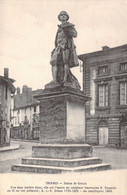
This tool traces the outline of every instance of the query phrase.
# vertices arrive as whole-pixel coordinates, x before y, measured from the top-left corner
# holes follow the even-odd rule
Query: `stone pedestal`
[[[37,98],[40,102],[40,142],[43,143],[80,143],[84,143],[85,141],[85,102],[89,100],[89,98],[79,91],[75,91],[70,89],[66,89],[55,91],[51,91],[45,90],[43,94],[36,96]]]

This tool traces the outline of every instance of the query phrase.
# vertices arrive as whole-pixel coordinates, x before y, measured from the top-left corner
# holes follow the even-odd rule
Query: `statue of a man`
[[[70,69],[71,67],[75,67],[79,65],[78,60],[78,59],[75,48],[77,48],[76,47],[73,42],[73,38],[76,38],[77,36],[77,32],[75,29],[74,25],[68,22],[69,18],[69,16],[66,11],[61,11],[59,15],[58,14],[58,18],[61,22],[60,26],[59,24],[58,26],[58,30],[56,35],[55,44],[55,48],[52,53],[51,55],[51,59],[50,63],[52,66],[52,73],[53,79],[52,83],[64,83],[68,82],[73,83],[75,82],[76,88],[80,88],[80,86],[77,80],[71,72]]]

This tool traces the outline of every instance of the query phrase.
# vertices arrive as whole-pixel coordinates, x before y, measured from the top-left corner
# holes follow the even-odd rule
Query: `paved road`
[[[18,141],[13,141],[12,143],[16,144],[20,144],[20,148],[17,150],[2,152],[0,152],[0,173],[7,173],[11,172],[11,165],[19,163],[21,163],[21,159],[24,157],[27,157],[32,155],[32,146],[35,145],[39,145],[39,143],[28,142]],[[110,148],[94,147],[93,151],[93,155],[94,157],[96,156],[102,158],[103,162],[111,164],[113,170],[114,169],[126,169],[127,167],[127,150],[116,149],[114,148]]]
[[[106,163],[111,164],[113,170],[114,169],[127,169],[127,150],[125,150],[113,148],[94,147],[93,151],[93,155],[102,158],[103,162]]]
[[[39,143],[28,142],[18,141],[13,141],[10,143],[15,144],[19,144],[20,146],[18,150],[13,150],[4,152],[0,152],[0,173],[7,173],[11,172],[11,165],[21,163],[21,159],[24,157],[27,157],[32,155],[32,146],[37,145],[39,145]]]

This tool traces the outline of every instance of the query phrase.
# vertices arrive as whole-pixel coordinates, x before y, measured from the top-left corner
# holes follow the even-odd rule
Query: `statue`
[[[52,51],[51,56],[50,64],[52,65],[52,75],[53,79],[50,83],[46,85],[46,88],[50,88],[52,86],[56,86],[62,84],[65,86],[70,86],[77,89],[80,89],[80,85],[78,81],[71,71],[70,68],[75,67],[79,65],[78,60],[78,58],[76,52],[76,46],[74,45],[73,38],[76,38],[77,36],[77,32],[75,29],[75,25],[68,22],[69,18],[69,16],[66,11],[61,11],[59,15],[58,14],[58,19],[62,22],[60,23],[62,24],[58,25],[58,29],[55,40],[55,49]]]

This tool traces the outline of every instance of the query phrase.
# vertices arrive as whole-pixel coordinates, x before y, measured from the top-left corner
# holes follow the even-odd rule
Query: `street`
[[[20,148],[16,150],[7,151],[3,152],[0,152],[0,173],[10,173],[11,171],[11,165],[21,163],[21,159],[24,157],[27,157],[32,156],[32,146],[37,145],[39,145],[39,143],[30,142],[20,141],[12,141],[12,143],[21,145],[20,146]],[[103,162],[103,163],[107,163],[111,165],[112,167],[112,169],[126,169],[127,167],[127,150],[123,150],[114,148],[94,147],[93,148],[93,155],[94,157],[98,157],[102,158]]]

